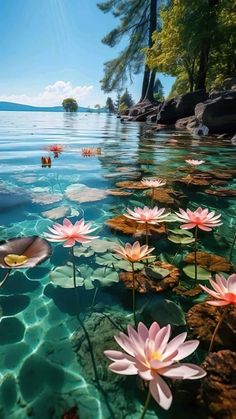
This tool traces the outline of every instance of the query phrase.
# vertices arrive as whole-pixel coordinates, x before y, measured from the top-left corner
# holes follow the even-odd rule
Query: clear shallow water
[[[116,182],[154,176],[167,178],[170,184],[178,177],[184,176],[179,170],[187,157],[207,160],[203,170],[213,170],[235,169],[235,148],[230,141],[193,137],[183,134],[165,131],[154,134],[146,131],[151,128],[135,123],[123,124],[110,115],[47,113],[0,112],[0,234],[1,240],[24,235],[42,235],[52,223],[50,210],[58,208],[74,222],[79,217],[84,216],[87,221],[93,221],[98,227],[98,235],[103,238],[130,240],[127,236],[112,232],[104,223],[108,219],[123,213],[125,208],[149,203],[143,191],[136,191],[130,196],[108,196],[107,191],[116,188]],[[72,337],[78,326],[73,289],[59,288],[50,281],[49,272],[56,267],[65,265],[70,258],[67,248],[53,245],[53,254],[49,261],[33,269],[15,271],[0,290],[1,319],[0,326],[0,371],[1,377],[0,400],[0,418],[21,419],[28,417],[43,418],[61,418],[69,408],[76,406],[82,419],[107,418],[111,416],[102,397],[91,380],[93,374],[91,362],[82,366],[76,355],[77,343],[72,345]],[[84,286],[79,287],[81,313],[113,310],[124,317],[130,314],[130,294],[116,284],[100,288],[100,281],[90,281],[92,272],[101,267],[95,253],[87,257],[83,256],[76,261],[84,270]],[[204,193],[204,189],[177,187],[178,192],[185,192],[181,206],[195,208],[200,205],[221,212],[224,223],[217,240],[210,240],[205,236],[202,243],[203,249],[227,256],[229,248],[225,239],[232,241],[235,228],[236,205],[234,198],[218,198]],[[110,374],[102,380],[116,417],[139,418],[143,396],[135,391],[134,382],[128,378],[129,386],[134,387],[133,394],[126,393],[126,402],[130,409],[126,417],[122,410],[122,402],[117,395],[118,388],[112,382],[109,389]],[[41,156],[48,156],[47,145],[62,144],[65,150],[56,158],[52,158],[52,168],[41,168]],[[158,254],[165,251],[173,256],[176,251],[163,240],[154,243]],[[101,148],[101,156],[83,157],[81,150],[84,147]],[[174,406],[169,416],[158,409],[150,411],[147,417],[178,417]],[[234,180],[229,180],[224,188],[235,188]],[[139,307],[147,301],[146,297],[139,297],[138,302]],[[101,343],[102,330],[97,344]],[[123,394],[127,384],[123,384]],[[63,216],[56,221],[62,222]]]

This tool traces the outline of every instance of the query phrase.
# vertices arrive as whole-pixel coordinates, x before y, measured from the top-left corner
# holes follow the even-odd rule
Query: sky
[[[112,48],[102,44],[101,39],[112,29],[116,26],[117,20],[110,14],[105,14],[96,7],[97,0],[0,0],[0,55],[1,59],[0,72],[0,101],[8,101],[39,106],[51,106],[60,105],[65,97],[75,97],[81,106],[89,106],[93,107],[97,104],[104,105],[108,95],[101,91],[99,82],[103,76],[103,63],[115,57],[122,48],[122,45]],[[140,95],[142,79],[141,75],[135,77],[133,83],[127,86],[134,99],[138,100]],[[164,94],[168,94],[174,79],[168,76],[160,75],[159,77],[164,87]],[[108,94],[115,99],[116,94]]]

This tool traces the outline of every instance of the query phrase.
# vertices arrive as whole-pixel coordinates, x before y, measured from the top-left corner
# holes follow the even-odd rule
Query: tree
[[[162,26],[162,30],[154,33],[153,38],[154,44],[147,52],[147,63],[152,69],[178,77],[173,88],[175,92],[181,93],[213,87],[216,79],[223,78],[234,74],[236,65],[236,61],[231,59],[236,46],[236,39],[233,28],[236,17],[233,2],[226,0],[172,0],[172,7],[163,8],[161,12]]]
[[[108,97],[106,101],[106,109],[107,109],[109,113],[115,113],[115,107],[113,101],[111,97]]]
[[[105,13],[111,12],[116,18],[120,18],[117,26],[103,38],[102,42],[108,46],[113,47],[119,44],[121,40],[129,38],[126,48],[121,51],[118,57],[105,63],[104,68],[104,76],[101,82],[102,89],[106,92],[121,89],[129,77],[132,82],[132,76],[139,73],[144,69],[143,82],[142,87],[141,100],[145,99],[153,100],[153,88],[155,80],[155,70],[151,71],[147,65],[144,66],[144,58],[143,48],[153,46],[152,35],[157,26],[157,0],[107,0],[98,4],[98,7]]]
[[[76,112],[78,109],[78,105],[76,100],[72,98],[67,98],[63,100],[62,105],[66,112]]]
[[[126,88],[124,93],[123,94],[120,98],[119,111],[121,112],[133,106],[134,104],[134,102],[131,95]]]
[[[156,101],[160,101],[160,102],[164,100],[164,96],[163,87],[161,81],[157,78],[155,82],[153,92],[154,90],[154,98]]]

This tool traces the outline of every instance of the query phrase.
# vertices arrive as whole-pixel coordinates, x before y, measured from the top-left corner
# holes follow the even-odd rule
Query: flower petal
[[[149,387],[151,394],[156,401],[163,409],[167,410],[170,408],[173,398],[170,389],[166,383],[160,376],[156,375],[155,379],[154,379],[149,383]]]

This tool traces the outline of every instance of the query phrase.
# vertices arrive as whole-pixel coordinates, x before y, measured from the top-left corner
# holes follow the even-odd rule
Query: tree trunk
[[[143,100],[150,100],[148,101],[154,102],[154,98],[153,94],[154,86],[155,82],[156,70],[152,70],[150,78],[148,87],[145,95],[145,99]]]
[[[151,96],[153,101],[153,89],[155,80],[155,73],[153,76],[153,72],[152,70],[152,74],[146,64],[145,66],[143,84],[142,88],[142,92],[140,102],[147,98],[147,96]],[[150,0],[150,4],[149,23],[149,41],[148,45],[150,49],[151,48],[153,43],[152,38],[153,33],[156,29],[157,23],[157,0]]]
[[[196,83],[195,90],[199,90],[201,89],[206,90],[206,80],[208,68],[209,56],[210,52],[211,44],[212,31],[209,31],[208,37],[203,41],[199,59],[199,66],[197,78]],[[212,28],[213,26],[213,22],[216,16],[216,8],[219,4],[219,0],[208,0],[209,14],[209,24]]]
[[[145,66],[143,79],[142,90],[141,97],[139,102],[142,102],[144,100],[146,93],[146,92],[148,88],[150,75],[150,70],[148,66],[146,64]]]

